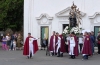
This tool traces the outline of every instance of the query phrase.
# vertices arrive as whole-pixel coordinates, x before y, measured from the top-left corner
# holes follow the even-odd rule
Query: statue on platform
[[[77,8],[76,4],[75,6],[73,2],[73,6],[72,4],[71,9],[69,15],[70,15],[69,18],[69,27],[74,27],[79,26],[79,22],[81,25],[80,20],[81,19],[80,16],[81,15],[79,9],[80,8],[76,9]]]
[[[74,13],[70,12],[70,16],[69,19],[70,23],[70,27],[76,27],[77,26],[77,22],[76,15]]]
[[[76,33],[74,34],[79,34],[80,33],[80,29],[81,19],[82,15],[81,14],[81,10],[80,12],[78,7],[78,10],[76,4],[75,6],[73,1],[73,4],[71,7],[69,14],[69,27],[66,26],[63,32],[65,34],[70,34],[72,32]]]

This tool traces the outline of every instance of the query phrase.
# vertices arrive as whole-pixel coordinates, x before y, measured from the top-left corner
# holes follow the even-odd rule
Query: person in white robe
[[[57,33],[58,40],[56,44],[57,45],[56,54],[57,52],[57,57],[60,57],[60,52],[61,42],[61,38],[59,37],[59,33]]]
[[[33,57],[34,55],[34,48],[33,41],[38,39],[34,38],[29,38],[29,53],[28,57]]]
[[[68,45],[70,46],[69,50],[69,54],[71,57],[70,58],[74,59],[74,55],[76,55],[74,53],[75,41],[74,37],[72,35],[69,40],[70,44]]]

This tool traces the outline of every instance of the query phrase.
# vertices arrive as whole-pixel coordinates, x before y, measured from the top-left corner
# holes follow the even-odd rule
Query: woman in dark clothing
[[[48,41],[45,37],[42,41],[42,44],[41,45],[44,49],[45,51],[45,49],[48,44]],[[42,51],[42,48],[41,49]]]

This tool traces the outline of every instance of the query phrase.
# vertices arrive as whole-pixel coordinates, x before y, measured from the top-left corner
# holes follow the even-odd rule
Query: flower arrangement
[[[81,34],[82,28],[76,27],[70,27],[66,26],[63,32],[63,34],[71,34],[69,33],[74,32],[77,36],[80,32]]]
[[[74,32],[75,34],[79,34],[80,32],[80,28],[78,27],[73,27],[70,32]]]
[[[68,34],[69,32],[69,28],[70,27],[66,26],[63,32],[64,34]]]

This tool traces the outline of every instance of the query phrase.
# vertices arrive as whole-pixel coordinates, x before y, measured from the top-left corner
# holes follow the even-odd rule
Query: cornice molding
[[[39,20],[43,18],[44,17],[45,17],[49,20],[52,20],[53,18],[54,17],[50,17],[48,14],[44,13],[42,14],[38,17],[35,18],[38,20]]]
[[[38,17],[35,18],[39,21],[37,23],[40,25],[50,25],[52,23],[53,17],[51,17],[47,14],[45,13],[43,13]]]
[[[93,19],[98,15],[100,15],[100,12],[95,12],[94,15],[88,17],[91,19]]]
[[[55,14],[57,17],[69,17],[69,14],[66,15],[66,14],[64,14],[65,13],[67,12],[69,13],[70,10],[71,10],[71,7],[67,7],[67,8]],[[86,13],[80,12],[83,18],[86,15]],[[63,14],[63,15],[62,15]]]

